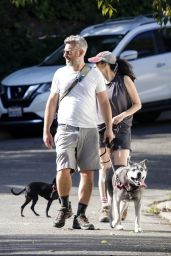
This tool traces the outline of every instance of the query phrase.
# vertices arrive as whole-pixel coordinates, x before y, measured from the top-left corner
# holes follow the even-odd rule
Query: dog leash
[[[78,74],[76,78],[67,90],[65,91],[61,97],[60,96],[59,102],[61,102],[63,98],[67,95],[68,95],[68,94],[75,86],[78,82],[82,81],[91,69],[92,68],[86,65],[84,65],[82,69],[81,69],[79,74]]]
[[[109,158],[109,160],[101,162],[100,163],[102,164],[110,162],[111,160]],[[106,151],[106,147],[105,150],[100,156],[101,158],[104,154],[105,156]]]

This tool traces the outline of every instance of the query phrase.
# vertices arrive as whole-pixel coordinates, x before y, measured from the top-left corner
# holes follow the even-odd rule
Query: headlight
[[[29,98],[37,89],[39,86],[39,84],[35,85],[33,85],[29,86],[25,93],[24,94],[23,99]]]
[[[48,82],[48,83],[41,84],[37,91],[38,93],[49,92],[50,91],[51,83],[52,82]]]

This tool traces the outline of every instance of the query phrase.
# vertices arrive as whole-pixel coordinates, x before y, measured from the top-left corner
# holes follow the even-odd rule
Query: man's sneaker
[[[80,214],[79,216],[74,216],[73,227],[73,229],[77,229],[90,230],[94,230],[95,228],[93,224],[89,223],[88,219],[87,218],[84,214]]]
[[[110,222],[110,210],[109,206],[106,206],[102,208],[100,213],[99,222]]]
[[[58,214],[53,223],[53,226],[59,228],[63,227],[65,224],[65,220],[70,217],[72,216],[72,210],[70,206],[70,208],[62,207],[61,207],[58,212]]]

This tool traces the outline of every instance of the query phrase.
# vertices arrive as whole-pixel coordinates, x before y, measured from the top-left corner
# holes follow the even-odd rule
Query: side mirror
[[[134,50],[127,50],[129,51],[124,51],[120,54],[120,58],[125,59],[129,61],[130,60],[134,60],[138,58],[138,52]]]

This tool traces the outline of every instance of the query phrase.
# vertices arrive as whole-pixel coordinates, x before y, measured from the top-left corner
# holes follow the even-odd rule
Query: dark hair
[[[111,70],[115,70],[116,69],[116,65],[118,65],[117,70],[118,74],[123,75],[123,76],[126,75],[130,77],[133,82],[136,78],[135,75],[133,71],[132,65],[125,60],[123,59],[117,59],[116,64],[110,64],[109,63]]]

